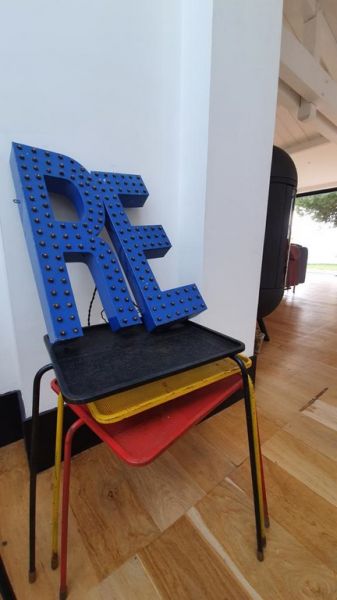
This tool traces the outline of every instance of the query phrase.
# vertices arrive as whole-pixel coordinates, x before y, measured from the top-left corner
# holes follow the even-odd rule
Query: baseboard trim
[[[22,403],[20,391],[12,391],[1,395],[0,396],[0,447],[5,446],[18,440],[23,437],[22,420]]]
[[[0,448],[24,438],[28,461],[31,438],[32,419],[25,417],[24,407],[22,400],[21,392],[17,390],[0,395]],[[39,428],[39,439],[37,463],[39,472],[49,468],[54,464],[55,431],[56,429],[56,408],[51,410],[40,413]],[[74,439],[73,446],[73,455],[77,454],[101,442],[94,433],[86,427],[82,427],[78,432]],[[76,416],[66,405],[64,417],[64,436],[72,423],[76,420]]]
[[[37,472],[43,471],[53,466],[54,464],[55,440],[57,409],[55,408],[50,410],[40,413],[39,422],[38,442],[37,465]],[[72,445],[72,455],[78,454],[102,442],[88,427],[81,427],[74,437]],[[32,419],[28,418],[23,423],[23,434],[28,460],[29,458],[31,441]],[[64,438],[69,428],[78,418],[68,406],[65,406],[64,413],[63,441],[62,448],[64,445]]]

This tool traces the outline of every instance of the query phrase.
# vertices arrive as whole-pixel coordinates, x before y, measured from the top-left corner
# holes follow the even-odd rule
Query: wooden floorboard
[[[254,535],[254,527],[252,517],[252,503],[251,498],[228,482],[224,481],[215,488],[203,499],[197,504],[195,509],[200,516],[203,524],[200,528],[200,534],[205,527],[212,533],[238,568],[240,572],[263,599],[287,600],[298,600],[304,598],[332,598],[337,597],[337,579],[335,573],[321,561],[293,535],[271,517],[271,526],[268,532],[268,544],[264,563],[257,562],[252,542]]]
[[[141,551],[140,555],[146,568],[150,573],[160,591],[161,597],[166,600],[177,598],[184,600],[192,598],[222,600],[227,597],[236,600],[248,600],[249,596],[240,583],[232,574],[217,554],[210,546],[190,520],[184,516],[166,531],[152,544]]]
[[[103,444],[74,457],[72,471],[69,547],[69,600],[76,600],[242,600],[337,600],[337,277],[314,274],[293,293],[287,292],[281,305],[266,321],[271,341],[264,344],[258,359],[257,380],[257,399],[271,521],[264,563],[257,562],[255,551],[255,531],[243,404],[239,403],[196,427],[154,463],[141,469],[123,466]],[[51,470],[41,473],[38,478],[37,581],[32,586],[27,583],[27,537],[28,470],[22,441],[0,449],[0,535],[1,555],[18,600],[52,600],[58,598],[58,573],[50,570]]]
[[[337,574],[337,555],[336,551],[337,529],[337,508],[333,506],[327,501],[278,465],[265,458],[264,462],[265,474],[268,487],[268,502],[271,519],[277,522],[323,563]],[[251,489],[250,472],[248,462],[246,462],[230,476],[232,481],[250,497]],[[270,530],[270,535],[272,534],[273,526]],[[302,560],[299,555],[298,560]]]
[[[306,417],[306,411],[285,426],[285,431],[290,433],[292,436],[306,444],[311,448],[330,458],[335,461],[337,460],[337,435],[335,430],[320,423],[316,420]]]
[[[281,431],[270,440],[263,446],[263,454],[273,462],[279,465],[290,474],[319,494],[335,506],[337,506],[337,462],[314,450],[306,444],[297,439],[286,431]]]
[[[99,585],[92,588],[88,594],[88,600],[125,600],[126,598],[129,600],[161,600],[162,596],[157,589],[154,583],[146,571],[139,557],[135,555],[114,571],[105,579],[101,581]]]

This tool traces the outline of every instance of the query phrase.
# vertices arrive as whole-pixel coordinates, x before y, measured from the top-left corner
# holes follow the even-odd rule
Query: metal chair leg
[[[68,430],[66,435],[64,447],[64,460],[63,483],[62,506],[61,529],[61,545],[60,568],[60,587],[59,596],[60,600],[65,600],[67,596],[67,556],[68,534],[69,495],[71,460],[72,441],[75,433],[84,423],[83,419],[78,419]]]
[[[259,429],[258,424],[258,420],[257,423],[258,439],[260,458],[260,466],[262,482],[262,492],[263,496],[264,512],[264,520],[265,528],[269,528],[270,526],[269,514],[267,498],[265,482],[264,470],[262,454],[261,447]]]
[[[53,491],[52,516],[52,544],[51,565],[52,569],[57,569],[58,565],[58,536],[59,514],[60,486],[61,463],[62,457],[62,439],[63,429],[64,403],[62,395],[60,393],[58,397],[56,433],[55,446],[55,463],[54,468]]]
[[[48,371],[53,368],[52,364],[47,364],[38,371],[34,377],[33,388],[32,419],[31,439],[30,450],[30,456],[29,460],[30,466],[30,481],[29,504],[29,582],[33,583],[36,579],[36,558],[35,554],[36,540],[36,485],[37,465],[38,435],[39,417],[40,395],[40,386],[42,376]]]
[[[254,442],[255,456],[257,467],[257,479],[259,495],[259,501],[261,517],[261,528],[264,545],[266,545],[265,525],[266,515],[266,503],[264,499],[264,480],[262,462],[262,456],[261,451],[257,417],[255,395],[254,387],[250,376],[248,376],[249,395],[252,418],[252,425]]]
[[[256,450],[254,441],[253,418],[250,395],[248,375],[243,361],[237,356],[233,357],[233,359],[238,365],[241,371],[243,383],[246,418],[247,429],[252,483],[256,529],[257,551],[257,557],[261,562],[264,557],[263,549],[265,544],[264,526],[263,519],[263,509],[261,510],[263,503],[259,488],[258,474],[260,466],[259,462],[257,459]]]

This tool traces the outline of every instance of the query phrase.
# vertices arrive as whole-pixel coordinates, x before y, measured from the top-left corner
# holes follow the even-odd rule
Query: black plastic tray
[[[67,341],[50,344],[48,336],[44,338],[57,378],[61,390],[66,400],[72,403],[85,403],[189,369],[226,357],[234,355],[244,350],[244,343],[213,331],[190,321],[168,328],[164,328],[151,334],[142,326],[137,326],[115,333],[105,324],[84,328],[82,337]]]

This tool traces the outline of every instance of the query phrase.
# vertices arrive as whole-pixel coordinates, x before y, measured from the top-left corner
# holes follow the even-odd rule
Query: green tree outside
[[[295,208],[299,215],[310,215],[315,221],[330,224],[334,227],[337,227],[337,191],[333,191],[327,193],[310,195],[303,197],[299,197],[296,199]]]

